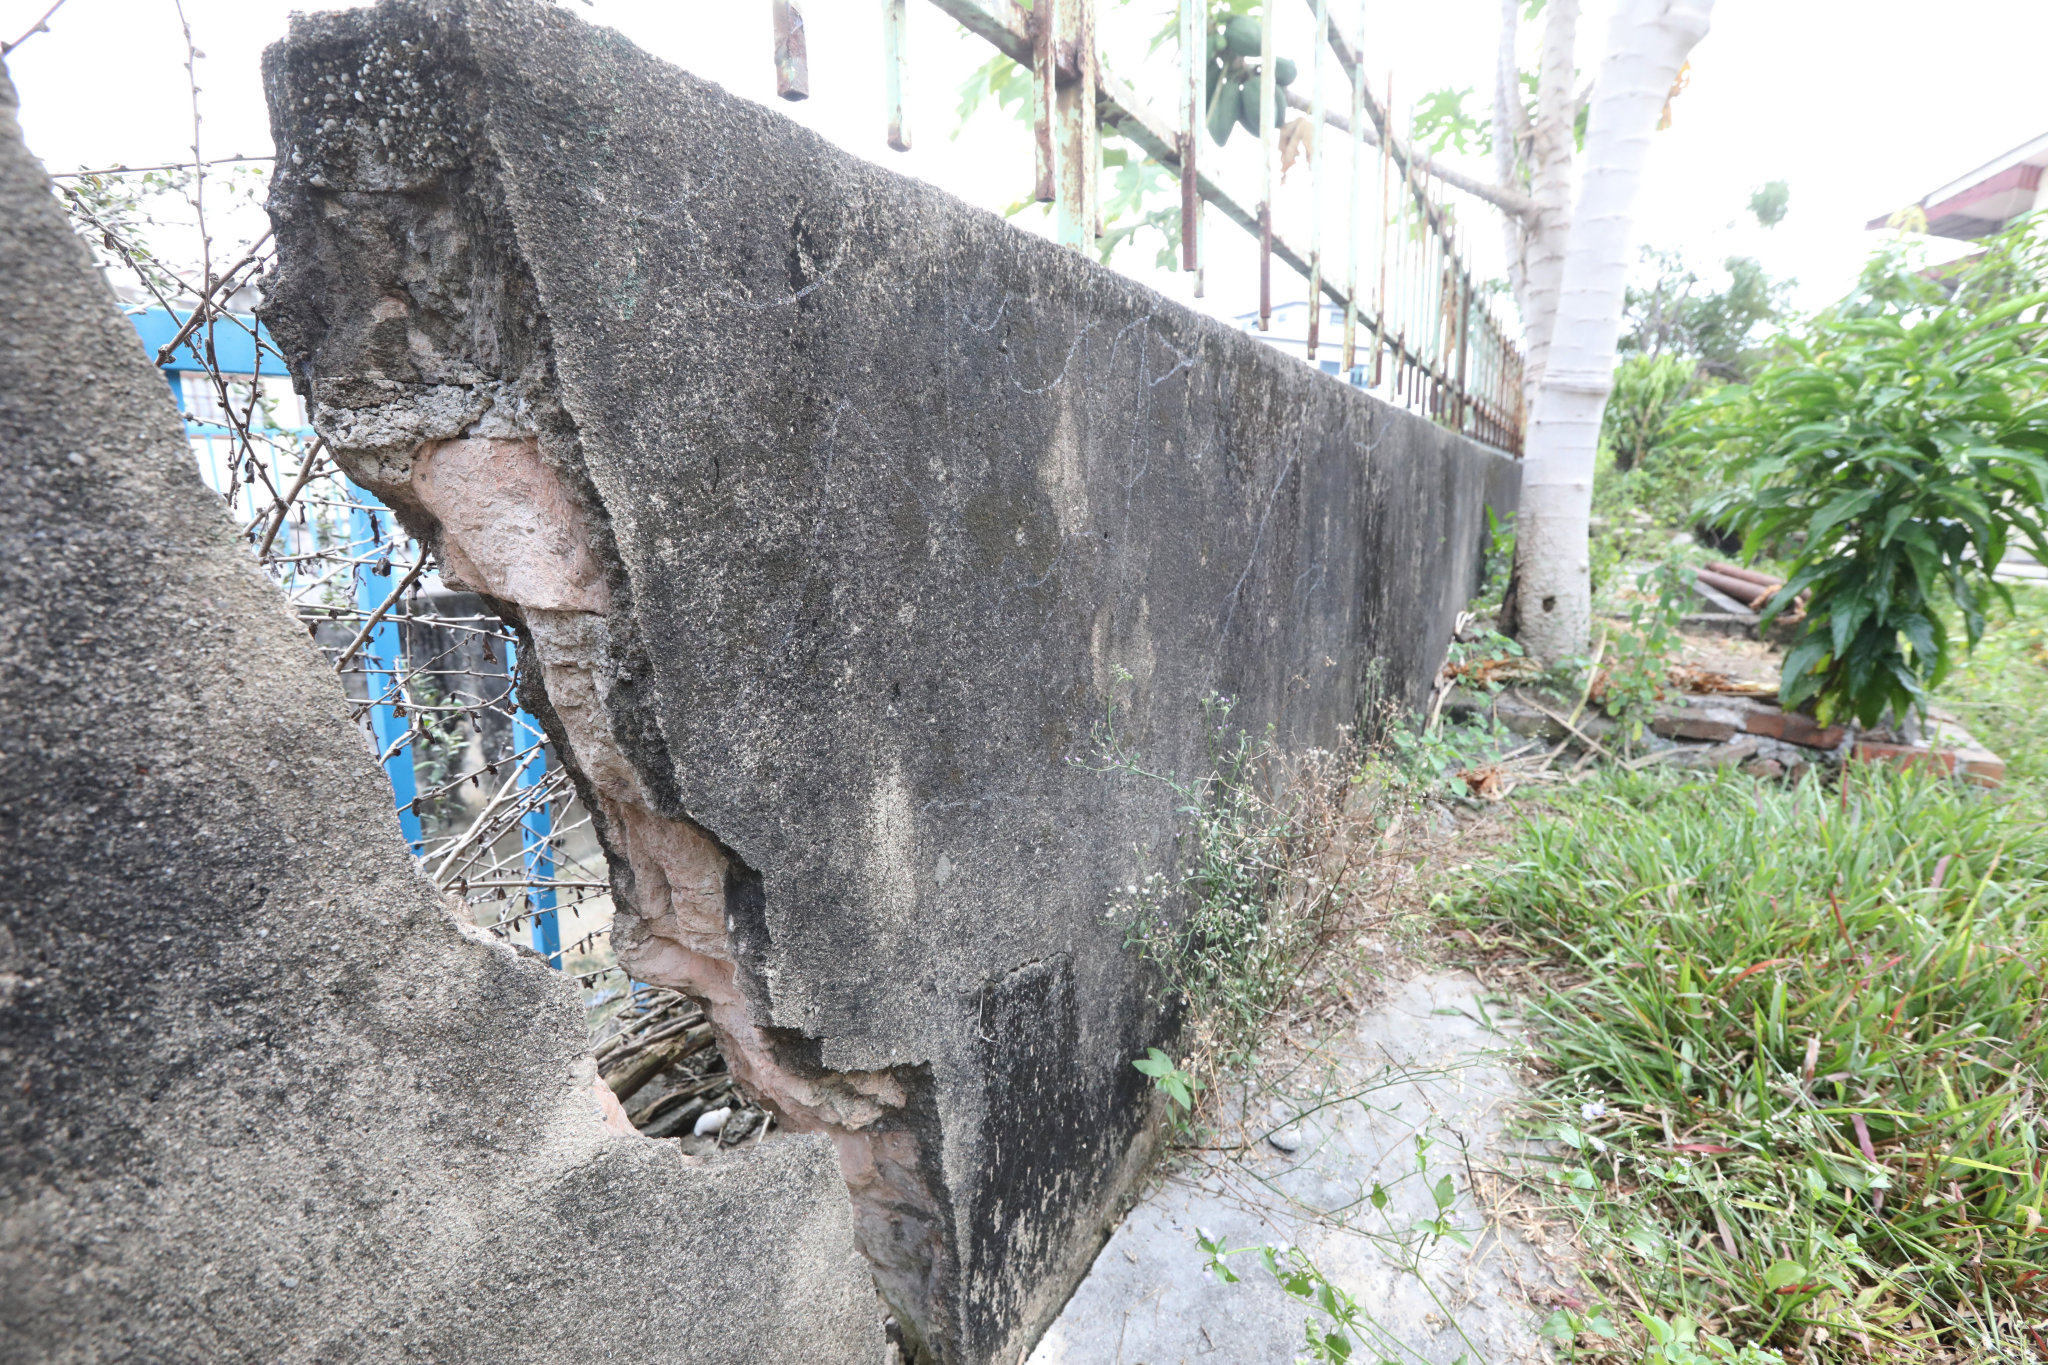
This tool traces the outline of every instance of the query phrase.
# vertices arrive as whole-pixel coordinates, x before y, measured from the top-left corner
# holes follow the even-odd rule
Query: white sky
[[[1736,251],[1759,256],[1774,274],[1797,276],[1803,305],[1823,304],[1847,288],[1873,238],[1862,225],[2048,129],[2048,4],[2018,0],[1718,0],[1713,32],[1695,53],[1691,86],[1676,104],[1676,126],[1659,138],[1639,216],[1639,241],[1680,249],[1703,268]],[[988,111],[952,138],[959,83],[991,53],[924,0],[911,0],[913,152],[887,150],[881,92],[880,0],[807,0],[813,98],[793,106],[774,99],[768,0],[597,0],[567,9],[619,30],[654,54],[798,119],[849,150],[1000,212],[1028,189],[1031,151],[1025,129]],[[9,58],[30,145],[53,171],[180,160],[192,142],[183,48],[173,0],[68,0],[50,26]],[[1498,0],[1366,0],[1368,70],[1393,73],[1398,107],[1435,86],[1486,86],[1498,29]],[[208,157],[271,150],[258,70],[261,48],[283,34],[292,5],[275,0],[184,0],[199,47],[203,145]],[[1102,0],[1108,59],[1173,117],[1174,48],[1141,58],[1172,0]],[[1211,211],[1209,306],[1227,315],[1253,306],[1256,296],[1250,240]],[[1772,178],[1791,183],[1791,214],[1774,232],[1759,231],[1743,211],[1750,190]],[[1489,213],[1472,204],[1462,211],[1476,268],[1496,273],[1499,235]],[[1119,256],[1119,267],[1178,297],[1189,297],[1188,279],[1153,269],[1154,239]],[[1223,155],[1224,178],[1246,203],[1256,198],[1256,159],[1242,134]],[[1306,239],[1307,177],[1297,170],[1275,216],[1284,232]],[[1589,76],[1598,63],[1609,0],[1587,0],[1580,61]],[[1280,0],[1281,52],[1307,53],[1308,5]],[[49,0],[0,0],[0,39],[25,31]],[[1305,285],[1276,264],[1275,299],[1303,296]],[[1341,20],[1357,0],[1329,0]]]

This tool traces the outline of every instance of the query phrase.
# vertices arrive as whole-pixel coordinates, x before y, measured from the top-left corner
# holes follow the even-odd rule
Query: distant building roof
[[[2037,208],[2044,168],[2048,168],[2048,133],[2011,150],[1922,197],[1917,206],[1925,213],[1928,234],[1967,241],[1992,234]],[[1894,213],[1872,219],[1867,226],[1874,229],[1893,225]]]

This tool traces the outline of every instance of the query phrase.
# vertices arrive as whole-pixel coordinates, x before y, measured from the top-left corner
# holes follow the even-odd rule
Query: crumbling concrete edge
[[[481,258],[486,232],[467,231],[466,250],[427,254],[440,298],[496,301],[491,320],[508,331],[522,315],[532,330],[523,338],[464,336],[465,317],[451,314],[429,329],[494,358],[520,357],[518,369],[490,366],[459,344],[433,360],[443,381],[415,387],[373,378],[339,400],[297,353],[293,379],[312,406],[314,427],[345,472],[384,501],[440,564],[444,582],[478,592],[522,637],[520,696],[562,756],[611,861],[615,886],[614,953],[634,979],[679,989],[702,1003],[734,1078],[787,1129],[830,1137],[852,1201],[856,1241],[913,1345],[942,1289],[950,1212],[925,1066],[913,1063],[873,1072],[834,1072],[817,1063],[814,1039],[756,1022],[770,1017],[767,984],[747,947],[767,943],[760,876],[681,806],[667,777],[657,722],[629,681],[644,674],[629,579],[613,548],[607,513],[584,472],[579,429],[561,399],[544,310],[523,260]],[[408,177],[360,138],[353,150],[382,194],[411,199],[406,210],[456,233],[491,216],[491,167],[427,166]],[[300,157],[301,123],[273,114],[279,165],[271,202],[280,240],[303,228],[278,212],[299,194],[326,188],[316,172],[298,187],[301,160],[328,166],[330,156]],[[265,61],[272,110],[306,109],[338,92],[287,88],[278,48]],[[414,309],[406,290],[389,289],[380,324],[409,325]],[[318,43],[332,18],[295,19],[293,43]],[[458,46],[470,35],[454,24],[439,37]],[[470,137],[488,143],[489,122],[479,117]],[[495,241],[517,240],[509,224],[497,223]],[[463,185],[460,203],[445,196],[448,182]],[[272,329],[289,338],[289,322],[273,318]],[[334,72],[343,81],[360,76],[352,66]],[[460,91],[439,94],[460,109]]]

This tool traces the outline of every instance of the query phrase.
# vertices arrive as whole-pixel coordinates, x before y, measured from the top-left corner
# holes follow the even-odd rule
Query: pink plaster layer
[[[612,600],[582,510],[530,438],[465,438],[424,444],[411,463],[410,492],[441,526],[444,578],[521,607],[552,708],[565,731],[575,760],[597,793],[615,847],[632,870],[633,904],[616,912],[612,937],[617,960],[638,980],[679,989],[702,1003],[735,1081],[790,1129],[832,1136],[853,1203],[858,1241],[899,1312],[931,1303],[939,1242],[938,1202],[924,1177],[917,1140],[911,1132],[874,1126],[908,1101],[900,1082],[890,1071],[799,1073],[780,1064],[740,988],[725,921],[726,858],[714,840],[692,823],[660,814],[631,762],[614,742],[600,657]]]

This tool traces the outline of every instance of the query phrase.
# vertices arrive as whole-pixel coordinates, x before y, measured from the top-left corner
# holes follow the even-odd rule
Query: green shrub
[[[1990,575],[2019,537],[2048,558],[2048,492],[2048,317],[2048,250],[2030,220],[1992,241],[1972,264],[1936,281],[1905,251],[1890,247],[1874,258],[1855,297],[1815,320],[1805,337],[1790,341],[1749,387],[1725,390],[1694,439],[1725,442],[1736,451],[1739,485],[1715,498],[1710,514],[1744,536],[1745,555],[1771,546],[1789,560],[1790,581],[1766,608],[1775,617],[1804,592],[1812,595],[1804,626],[1784,665],[1782,699],[1789,707],[1812,703],[1822,722],[1848,716],[1867,726],[1920,708],[1954,665],[1954,649],[1944,617],[1953,610],[1973,647],[1983,632],[1987,599],[2006,594]]]

